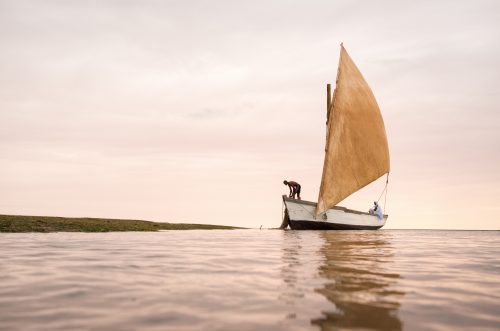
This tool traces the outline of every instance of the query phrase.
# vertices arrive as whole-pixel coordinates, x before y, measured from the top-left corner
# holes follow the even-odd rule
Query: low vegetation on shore
[[[166,223],[137,220],[113,219],[91,218],[77,218],[34,216],[6,215],[0,215],[0,232],[97,232],[128,231],[148,231],[169,230],[216,229],[237,229],[234,227],[217,225],[197,224],[175,223]]]

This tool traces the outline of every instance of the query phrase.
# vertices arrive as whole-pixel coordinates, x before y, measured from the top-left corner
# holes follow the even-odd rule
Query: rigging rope
[[[378,204],[381,198],[384,193],[385,192],[387,191],[388,183],[389,172],[387,175],[386,183],[384,188],[379,196],[379,198],[377,200],[377,204]]]
[[[383,211],[386,215],[387,214],[386,203],[387,198],[387,194],[388,190],[386,185],[386,190],[384,200],[384,207]]]
[[[312,219],[315,219],[315,215],[309,211],[302,205],[299,203],[297,204],[302,208],[309,214],[314,218]]]
[[[284,219],[285,203],[283,199],[282,202],[282,206],[281,213],[282,211],[281,215],[281,219],[284,220]]]
[[[299,203],[295,203],[299,206],[306,212],[313,217],[314,220],[316,218],[314,212],[311,212],[301,204]],[[285,203],[284,200],[282,205],[286,210]],[[282,207],[282,216],[283,214],[282,218],[284,217],[284,213],[283,213],[284,211]]]
[[[385,191],[384,201],[384,205],[383,210],[384,214],[388,214],[386,212],[386,203],[388,187],[389,175],[389,173],[387,173],[386,183],[384,188],[381,193],[377,201],[377,205],[378,204],[381,198]]]

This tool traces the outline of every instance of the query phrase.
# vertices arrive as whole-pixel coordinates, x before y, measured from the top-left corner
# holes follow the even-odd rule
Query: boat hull
[[[315,218],[314,216],[316,203],[302,200],[293,199],[283,196],[285,210],[284,219],[281,228],[289,227],[294,230],[377,230],[384,226],[388,216],[386,215],[380,220],[377,216],[367,213],[336,206]]]

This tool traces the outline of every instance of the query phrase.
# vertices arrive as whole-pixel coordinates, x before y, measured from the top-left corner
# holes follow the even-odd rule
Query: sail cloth
[[[316,212],[316,216],[331,208],[350,195],[382,176],[390,171],[390,165],[388,145],[383,119],[373,93],[360,72],[342,45],[337,76],[336,88],[327,124],[327,137],[322,179]]]

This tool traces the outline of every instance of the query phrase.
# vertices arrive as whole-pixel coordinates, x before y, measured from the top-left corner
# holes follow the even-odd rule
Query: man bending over
[[[284,185],[288,185],[290,191],[289,196],[291,198],[295,199],[297,194],[297,197],[300,201],[301,199],[300,195],[301,191],[301,185],[298,183],[294,181],[289,181],[285,180],[283,181]]]

